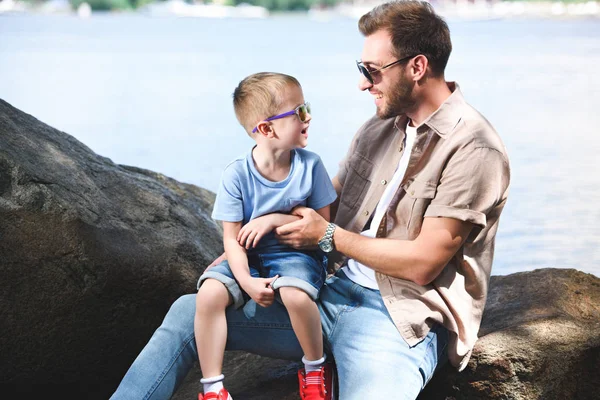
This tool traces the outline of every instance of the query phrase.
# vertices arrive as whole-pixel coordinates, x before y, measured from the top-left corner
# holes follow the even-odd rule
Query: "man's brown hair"
[[[240,81],[233,93],[233,101],[234,109],[237,119],[251,137],[252,131],[257,124],[269,117],[276,115],[285,100],[285,92],[288,87],[292,85],[301,86],[297,79],[286,74],[270,72],[261,72],[249,76]]]
[[[385,3],[377,6],[359,19],[359,30],[365,37],[381,30],[389,32],[392,38],[392,45],[398,58],[422,54],[427,57],[433,76],[440,76],[444,73],[452,48],[449,29],[447,24],[440,16],[436,14],[432,6],[427,2],[418,0],[402,0]]]

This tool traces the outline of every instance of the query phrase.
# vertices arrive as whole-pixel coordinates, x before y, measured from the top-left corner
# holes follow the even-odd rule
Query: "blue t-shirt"
[[[312,152],[302,149],[292,150],[291,163],[289,175],[283,181],[275,182],[266,179],[256,170],[252,156],[252,151],[245,155],[234,160],[225,168],[217,193],[212,215],[212,219],[230,222],[237,222],[242,221],[244,225],[251,220],[270,213],[288,213],[295,207],[300,205],[315,209],[319,209],[330,204],[336,199],[337,195],[326,170],[319,156]],[[253,251],[270,251],[289,250],[289,247],[280,245],[272,232],[263,237],[257,246]]]

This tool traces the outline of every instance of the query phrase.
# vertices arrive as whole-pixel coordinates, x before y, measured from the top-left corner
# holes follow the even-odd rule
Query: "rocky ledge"
[[[0,337],[0,388],[7,398],[107,399],[176,298],[194,291],[197,278],[209,262],[222,252],[221,229],[210,217],[214,194],[198,187],[178,182],[155,172],[116,164],[97,154],[72,137],[45,124],[0,99],[0,293],[0,317],[3,325]],[[549,268],[503,276],[493,276],[478,343],[467,369],[460,374],[448,366],[436,375],[418,399],[593,399],[600,393],[600,278],[576,270]],[[227,384],[236,399],[298,399],[295,374],[298,364],[236,352],[226,355]],[[197,398],[199,370],[194,368],[174,398],[178,400]]]

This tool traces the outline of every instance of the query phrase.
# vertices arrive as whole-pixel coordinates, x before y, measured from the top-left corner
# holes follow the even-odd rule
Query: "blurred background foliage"
[[[242,4],[247,4],[257,6],[261,6],[272,12],[297,11],[306,11],[314,7],[326,9],[335,6],[340,3],[352,3],[352,0],[203,0],[181,0],[189,4],[209,4],[213,3],[222,5],[235,6]],[[169,0],[20,0],[28,3],[40,5],[46,2],[62,2],[69,3],[73,9],[77,9],[82,3],[88,3],[93,11],[124,11],[137,9],[151,3],[158,3],[167,1]],[[584,3],[590,0],[500,0],[508,2],[528,2],[533,3],[537,2],[554,3]],[[487,0],[490,1],[498,1],[496,0]]]
[[[322,7],[324,8],[334,6],[344,0],[219,0],[218,4],[233,6],[243,4],[247,4],[264,7],[270,11],[305,11],[309,9],[313,6]],[[93,11],[123,10],[132,10],[142,7],[147,4],[155,2],[166,1],[164,0],[68,0],[75,10],[83,3],[88,3]],[[185,3],[194,4],[194,1],[189,0],[185,0]],[[213,1],[206,1],[205,4],[211,4]],[[36,2],[36,0],[28,0],[31,2]]]

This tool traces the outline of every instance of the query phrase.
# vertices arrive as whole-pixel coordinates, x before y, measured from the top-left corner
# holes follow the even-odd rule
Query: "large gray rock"
[[[421,399],[501,399],[514,400],[537,399],[600,399],[600,278],[572,269],[541,269],[530,272],[518,273],[506,276],[493,276],[481,327],[479,340],[466,370],[459,373],[449,367],[432,379]]]
[[[220,227],[210,218],[214,194],[194,186],[181,183],[154,172],[115,164],[111,160],[97,155],[76,139],[45,124],[0,100],[0,277],[0,392],[4,398],[41,398],[56,394],[57,398],[106,399],[177,297],[194,290],[197,278],[206,265],[222,252]],[[15,393],[15,397],[5,397],[5,393]]]

